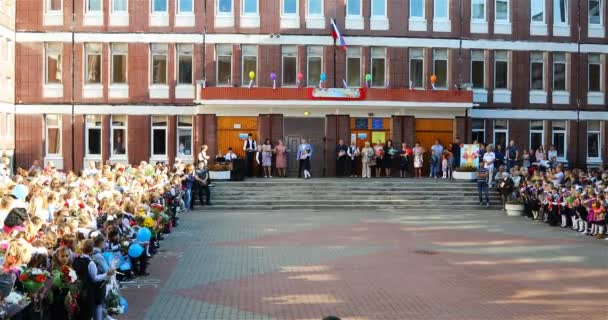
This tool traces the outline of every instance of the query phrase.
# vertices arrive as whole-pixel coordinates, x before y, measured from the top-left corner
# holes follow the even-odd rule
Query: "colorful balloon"
[[[144,250],[143,246],[142,246],[139,244],[135,243],[130,246],[128,250],[128,255],[132,258],[138,258],[143,254]]]
[[[321,81],[325,81],[327,77],[326,74],[327,73],[322,72],[320,75],[320,79]]]
[[[126,299],[122,296],[120,296],[119,300],[119,304],[122,308],[122,314],[126,314],[128,310],[128,303]]]
[[[251,71],[248,73],[250,80],[254,80],[255,78],[255,72],[253,71]]]
[[[431,83],[435,84],[437,80],[437,78],[435,74],[431,75],[430,79]]]
[[[271,72],[270,74],[270,78],[272,81],[276,80],[277,76],[275,72]]]
[[[372,75],[369,73],[368,72],[365,76],[365,81],[371,81],[372,79]]]
[[[145,227],[138,230],[136,238],[139,242],[149,242],[151,238],[152,235],[151,230]]]
[[[297,75],[297,79],[298,81],[302,81],[304,78],[304,74],[303,76],[302,72],[299,72]]]

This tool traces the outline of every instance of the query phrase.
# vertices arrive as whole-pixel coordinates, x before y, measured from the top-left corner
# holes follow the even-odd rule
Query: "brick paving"
[[[400,212],[314,211],[254,212],[245,211],[197,211],[183,217],[183,222],[162,244],[162,252],[153,258],[149,277],[128,286],[123,291],[129,302],[129,313],[120,319],[208,319],[313,320],[331,314],[352,320],[460,319],[464,320],[501,319],[525,320],[540,319],[608,319],[608,241],[597,240],[520,218],[508,217],[497,211],[442,212],[433,210]]]

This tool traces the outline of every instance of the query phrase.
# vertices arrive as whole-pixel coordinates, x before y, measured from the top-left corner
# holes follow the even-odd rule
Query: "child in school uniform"
[[[442,164],[441,162],[442,167],[442,171],[443,173],[442,177],[445,179],[449,178],[448,167],[448,162],[447,155],[444,151],[444,153],[441,158],[442,158]]]

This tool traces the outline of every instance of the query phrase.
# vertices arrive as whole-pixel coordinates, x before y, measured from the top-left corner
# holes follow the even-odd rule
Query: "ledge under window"
[[[129,15],[126,13],[111,13],[109,17],[109,24],[112,26],[128,26],[129,24]]]
[[[63,13],[60,11],[52,11],[44,13],[43,18],[43,24],[48,26],[55,25],[63,25]]]
[[[494,33],[497,34],[512,34],[512,24],[509,22],[496,22],[494,25]]]
[[[85,155],[85,157],[83,159],[83,168],[87,168],[87,170],[89,166],[89,162],[92,161],[96,163],[97,164],[102,162],[102,155],[100,154],[97,155],[93,154],[91,155]]]
[[[259,28],[260,26],[260,16],[258,15],[241,15],[240,20],[240,27],[245,28]]]
[[[345,21],[345,29],[358,30],[363,30],[364,28],[364,21],[363,17],[359,16],[346,16]]]
[[[126,84],[111,84],[108,90],[108,94],[109,98],[115,99],[120,98],[128,98],[129,94],[129,86]]]
[[[511,90],[505,89],[494,89],[493,94],[493,102],[496,103],[511,103]]]
[[[308,16],[305,18],[306,28],[309,29],[322,29],[326,28],[325,17],[323,16]]]
[[[569,37],[571,32],[570,26],[568,25],[558,25],[554,24],[553,27],[553,36]]]
[[[552,94],[552,103],[555,104],[561,104],[563,105],[570,104],[570,95],[568,91],[553,91]]]
[[[44,159],[43,161],[45,165],[50,161],[52,161],[55,166],[56,169],[59,170],[63,170],[64,167],[63,158],[61,155],[57,155],[53,154],[54,155],[47,155]]]
[[[488,91],[485,89],[473,89],[473,101],[476,102],[487,103],[488,99]]]
[[[299,16],[295,15],[288,15],[286,16],[281,16],[280,19],[280,29],[296,29],[300,27],[300,23]]]
[[[49,98],[56,98],[63,97],[63,85],[61,84],[45,84],[43,87],[43,96]]]
[[[175,98],[178,99],[194,99],[195,94],[194,93],[195,89],[193,85],[185,84],[180,84],[182,85],[177,85],[175,88]]]
[[[531,24],[530,27],[530,35],[535,36],[544,36],[548,35],[548,29],[547,24]]]
[[[168,99],[169,97],[169,86],[167,85],[151,85],[149,88],[149,93],[150,99]]]
[[[588,92],[587,95],[587,104],[590,105],[603,105],[604,103],[605,97],[603,92]]]
[[[602,25],[589,25],[588,30],[588,36],[594,38],[603,38],[605,35],[604,26]]]
[[[529,103],[532,104],[546,104],[547,102],[547,92],[545,91],[536,90],[532,90],[530,91],[529,92]]]
[[[155,164],[153,163],[159,162],[168,163],[168,156],[166,155],[154,155],[149,159],[149,163],[151,164]]]
[[[169,24],[169,18],[168,14],[164,13],[152,13],[150,16],[150,25],[153,26],[168,26]]]
[[[370,20],[370,30],[389,30],[389,21],[387,17],[371,17]]]
[[[436,32],[451,32],[451,21],[448,19],[434,19],[433,22],[433,31]],[[425,22],[425,27],[426,25],[426,20]]]
[[[410,17],[409,21],[408,22],[408,30],[411,31],[427,31],[427,23],[426,19],[422,18]],[[435,26],[435,21],[433,21],[433,26]],[[432,30],[435,31],[437,30]]]
[[[488,23],[485,21],[480,21],[472,21],[470,25],[471,33],[480,33],[487,34],[488,32]]]
[[[96,13],[86,13],[83,18],[83,25],[88,26],[99,26],[103,25],[104,19],[103,13],[99,12],[100,13],[94,12]]]
[[[125,155],[111,155],[109,159],[110,162],[113,163],[119,163],[128,164],[128,158],[127,154],[123,154]]]
[[[103,96],[103,86],[100,84],[85,84],[83,87],[83,97],[86,98],[102,98]]]
[[[233,27],[234,25],[234,15],[216,15],[214,21],[214,25],[216,28],[229,27]]]
[[[195,15],[192,13],[179,13],[181,14],[176,14],[175,19],[175,26],[178,27],[191,27],[195,26]]]

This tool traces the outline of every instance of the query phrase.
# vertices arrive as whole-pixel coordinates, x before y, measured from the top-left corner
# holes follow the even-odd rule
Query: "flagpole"
[[[336,70],[336,44],[337,39],[335,38],[334,37],[333,54],[333,87],[336,88],[336,81],[337,77]]]

